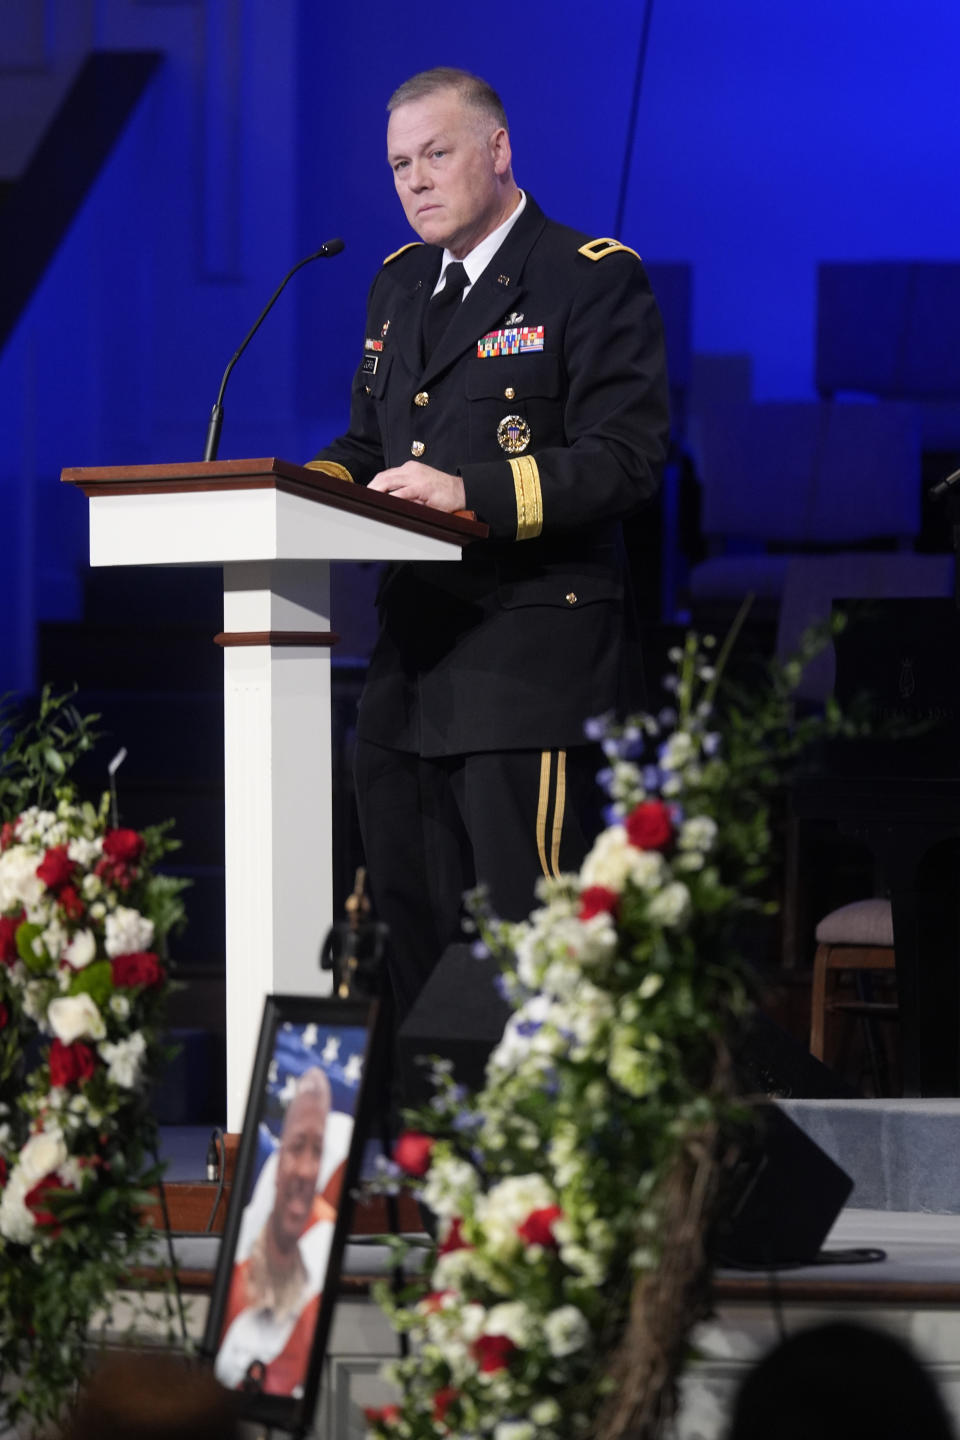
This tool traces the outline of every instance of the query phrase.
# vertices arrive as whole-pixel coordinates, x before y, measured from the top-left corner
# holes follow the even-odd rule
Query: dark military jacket
[[[367,484],[379,471],[413,458],[463,477],[467,507],[490,526],[490,539],[467,546],[462,561],[389,566],[378,594],[381,627],[360,709],[359,734],[378,743],[433,756],[497,749],[563,747],[582,742],[584,720],[617,705],[625,604],[617,521],[653,495],[659,482],[668,428],[665,363],[660,318],[639,257],[614,241],[595,240],[547,220],[529,196],[522,214],[457,311],[427,365],[422,360],[422,317],[439,275],[441,249],[415,243],[387,260],[370,289],[364,350],[354,382],[349,431],[317,455],[313,465]]]

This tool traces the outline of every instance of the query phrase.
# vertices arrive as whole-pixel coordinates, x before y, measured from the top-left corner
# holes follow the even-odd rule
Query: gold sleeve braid
[[[308,461],[304,468],[312,469],[353,484],[353,477],[345,467],[334,461]]]
[[[508,460],[514,478],[517,513],[517,541],[535,538],[541,534],[543,521],[542,496],[537,461],[531,456],[526,455]]]

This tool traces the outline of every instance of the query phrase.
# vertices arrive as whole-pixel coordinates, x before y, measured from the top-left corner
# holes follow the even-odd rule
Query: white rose
[[[96,957],[96,939],[92,931],[85,929],[76,933],[64,951],[64,957],[75,970],[85,968]]]
[[[622,892],[630,870],[631,850],[624,825],[614,825],[601,832],[583,863],[580,876],[583,888],[601,886],[618,894]]]
[[[108,1079],[120,1088],[133,1089],[137,1083],[145,1054],[146,1046],[143,1034],[138,1031],[127,1038],[116,1043],[102,1042],[97,1049],[108,1066]]]
[[[43,858],[42,853],[26,845],[15,845],[0,856],[0,914],[19,907],[30,908],[37,905],[44,894],[46,887],[36,874],[36,870]]]
[[[543,1323],[543,1330],[551,1355],[560,1358],[570,1355],[583,1347],[589,1339],[590,1333],[589,1325],[583,1313],[573,1305],[561,1307],[547,1315]]]
[[[105,944],[106,954],[112,958],[121,955],[141,952],[148,949],[153,939],[154,931],[153,922],[135,910],[127,907],[118,906],[116,910],[107,916],[105,926],[106,939]]]
[[[80,1039],[102,1040],[106,1034],[106,1028],[101,1013],[92,998],[88,994],[82,993],[74,996],[65,996],[54,999],[48,1007],[47,1016],[52,1032],[66,1046]]]
[[[32,1213],[25,1205],[25,1196],[28,1189],[33,1187],[25,1184],[22,1176],[16,1170],[7,1183],[0,1200],[0,1233],[12,1243],[29,1244],[33,1238],[35,1229],[35,1219]]]
[[[30,1137],[21,1151],[17,1166],[17,1170],[26,1183],[26,1190],[30,1189],[42,1179],[56,1170],[67,1160],[68,1154],[61,1130],[57,1129],[52,1131],[43,1131]]]

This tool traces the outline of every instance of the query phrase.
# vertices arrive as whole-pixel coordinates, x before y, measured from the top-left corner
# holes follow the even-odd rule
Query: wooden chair
[[[818,1060],[825,1061],[826,1015],[838,1012],[859,1016],[864,1019],[868,1055],[877,1094],[884,1090],[880,1063],[872,1027],[875,1018],[896,1016],[897,1004],[887,1001],[873,1001],[866,987],[858,984],[857,999],[836,999],[836,981],[840,972],[853,973],[860,983],[868,972],[895,970],[891,902],[883,899],[868,899],[848,904],[828,913],[816,927],[817,948],[814,963],[811,1003],[810,1051]]]

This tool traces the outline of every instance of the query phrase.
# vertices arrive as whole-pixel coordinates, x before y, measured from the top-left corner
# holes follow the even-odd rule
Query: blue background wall
[[[635,0],[569,8],[532,0],[507,12],[473,2],[447,14],[441,43],[433,11],[395,4],[330,5],[318,0],[64,0],[24,6],[11,2],[35,26],[46,62],[66,75],[88,46],[161,48],[168,58],[0,359],[0,513],[14,557],[0,577],[0,602],[14,619],[0,651],[0,689],[33,682],[32,631],[37,617],[77,613],[86,546],[85,504],[56,483],[61,465],[183,459],[198,454],[223,366],[285,268],[334,233],[345,237],[346,253],[299,275],[233,377],[221,453],[307,456],[344,420],[350,375],[357,361],[366,288],[381,258],[409,238],[384,157],[384,101],[397,83],[425,65],[455,62],[485,75],[501,92],[511,116],[517,178],[548,212],[585,230],[607,235],[613,228],[644,7]],[[694,347],[751,353],[758,398],[812,394],[816,263],[823,258],[952,258],[960,253],[960,136],[955,81],[960,19],[957,0],[656,0],[622,238],[650,259],[689,261],[695,274]],[[15,69],[0,41],[0,96]]]

